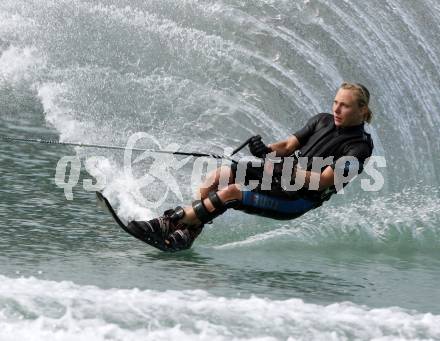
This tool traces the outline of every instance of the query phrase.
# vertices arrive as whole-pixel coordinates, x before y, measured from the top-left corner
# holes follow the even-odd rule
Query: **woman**
[[[180,207],[165,212],[163,216],[146,222],[132,221],[127,227],[136,237],[152,245],[168,251],[176,251],[189,248],[206,223],[210,222],[230,208],[241,210],[247,213],[278,219],[293,219],[320,205],[337,191],[338,175],[345,175],[355,168],[356,175],[362,172],[364,162],[372,154],[373,146],[371,136],[364,131],[364,122],[371,123],[372,113],[369,107],[370,94],[366,87],[357,83],[343,83],[338,90],[333,103],[332,114],[322,113],[311,118],[304,127],[283,141],[265,145],[260,136],[254,136],[249,143],[250,153],[259,158],[265,159],[264,166],[254,168],[247,164],[234,163],[229,167],[224,166],[212,172],[200,187],[200,200],[195,201],[192,205],[184,208]],[[302,179],[304,185],[299,189],[291,190],[289,186],[293,179]],[[266,155],[281,158],[282,162],[274,165]],[[342,170],[337,168],[346,157],[350,157],[358,162],[342,162]],[[259,184],[250,191],[247,186],[252,181]],[[226,186],[221,187],[222,179],[227,179]]]

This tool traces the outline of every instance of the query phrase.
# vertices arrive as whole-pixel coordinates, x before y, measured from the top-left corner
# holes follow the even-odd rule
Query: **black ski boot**
[[[134,236],[148,244],[161,250],[171,252],[184,250],[190,248],[194,240],[198,235],[200,233],[203,226],[198,227],[194,229],[182,223],[177,222],[184,216],[184,211],[182,207],[179,207],[165,211],[163,215],[157,218],[147,221],[133,221],[129,223],[127,227]]]

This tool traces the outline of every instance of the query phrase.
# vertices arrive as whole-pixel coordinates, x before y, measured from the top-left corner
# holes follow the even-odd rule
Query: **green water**
[[[323,304],[345,301],[376,307],[397,306],[422,312],[439,312],[437,300],[440,296],[438,267],[440,263],[436,250],[415,249],[410,242],[388,240],[382,244],[379,240],[361,243],[347,230],[342,236],[330,235],[334,242],[316,243],[309,239],[295,239],[295,231],[303,225],[307,230],[307,216],[287,224],[292,233],[249,242],[242,245],[233,244],[281,228],[279,223],[266,219],[243,216],[237,212],[231,212],[206,229],[190,251],[177,254],[163,254],[134,239],[118,228],[106,212],[96,206],[95,194],[83,190],[79,185],[74,191],[74,201],[66,201],[63,190],[54,183],[55,168],[60,156],[73,154],[72,148],[66,147],[3,143],[2,163],[1,212],[3,219],[1,232],[1,273],[10,277],[27,276],[59,281],[70,280],[80,284],[91,284],[106,288],[176,289],[203,289],[214,294],[227,297],[247,297],[253,294],[274,299],[302,298],[308,302]],[[5,123],[1,133],[20,137],[21,131]],[[338,226],[327,226],[324,220],[318,226],[323,236],[330,227],[337,230]],[[26,116],[21,123],[35,127],[39,122]],[[51,134],[52,130],[41,127],[38,133]],[[83,170],[81,180],[90,176]]]

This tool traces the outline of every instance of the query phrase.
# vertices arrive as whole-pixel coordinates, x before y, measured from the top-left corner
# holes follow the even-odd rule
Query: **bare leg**
[[[219,197],[223,203],[227,201],[236,199],[241,200],[242,198],[242,193],[240,189],[240,185],[232,184],[218,191],[217,193]],[[181,221],[182,222],[190,226],[200,226],[201,223],[197,217],[192,206],[184,207],[185,214]],[[215,208],[209,199],[205,197],[203,200],[204,205],[209,212],[214,212]]]
[[[209,193],[214,191],[216,192],[220,189],[219,186],[222,187],[221,185],[228,185],[233,183],[233,177],[232,173],[231,168],[227,166],[222,167],[218,168],[210,173],[205,180],[203,184],[200,185],[199,189],[199,193],[200,199],[206,199]]]
[[[202,230],[203,224],[223,213],[227,209],[220,204],[232,200],[242,200],[241,186],[233,183],[227,184],[233,181],[232,170],[228,167],[221,167],[210,174],[206,181],[199,190],[203,205],[196,203],[196,209],[203,222],[199,220],[192,206],[185,207],[183,217],[171,224],[178,227],[180,223],[184,224],[183,229],[178,228],[172,232],[164,242],[167,245],[174,250],[181,250],[189,248],[194,240],[199,235]],[[211,191],[216,191],[216,196],[210,198],[216,203],[217,209],[213,204],[208,196]],[[156,218],[157,223],[160,225],[161,220]]]

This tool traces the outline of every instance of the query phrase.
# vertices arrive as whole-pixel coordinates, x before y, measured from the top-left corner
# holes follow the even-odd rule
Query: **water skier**
[[[275,219],[293,219],[300,216],[310,210],[320,206],[336,192],[337,173],[344,176],[354,170],[356,175],[362,172],[365,161],[371,156],[373,148],[372,138],[364,129],[364,122],[371,123],[372,113],[369,108],[370,94],[366,87],[357,83],[343,83],[337,91],[332,108],[333,114],[321,113],[311,118],[304,127],[285,140],[268,145],[264,144],[260,136],[254,136],[249,143],[250,152],[257,158],[265,159],[264,165],[257,167],[247,164],[234,163],[229,167],[223,166],[210,173],[199,189],[200,199],[193,202],[191,206],[179,207],[165,211],[163,216],[147,221],[132,221],[126,226],[132,235],[152,245],[168,251],[176,251],[190,248],[193,242],[203,229],[204,224],[208,223],[230,208]],[[286,185],[295,179],[302,179],[304,184],[301,189],[291,190]],[[351,162],[342,162],[342,170],[336,168],[340,159],[350,157]],[[327,164],[313,164],[317,157],[331,161]],[[282,162],[273,164],[266,155],[281,158]],[[258,186],[249,191],[246,185],[258,181]],[[222,179],[227,179],[227,186],[220,186]],[[245,177],[239,174],[242,169],[246,171]],[[288,159],[292,160],[290,167],[286,167]],[[305,160],[305,164],[301,167],[301,160]],[[288,181],[284,181],[286,176],[286,168]],[[271,180],[267,187],[267,178]]]

